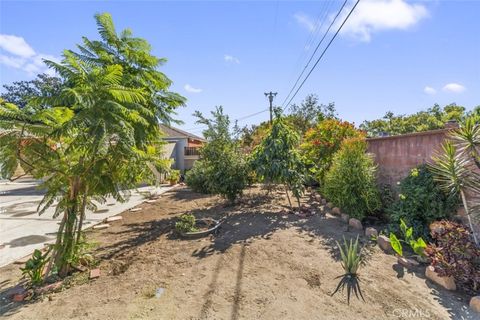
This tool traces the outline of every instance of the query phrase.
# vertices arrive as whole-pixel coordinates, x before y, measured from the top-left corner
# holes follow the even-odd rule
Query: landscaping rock
[[[158,201],[156,200],[147,200],[144,202],[148,203],[153,204],[151,203],[155,203]]]
[[[142,210],[142,208],[134,208],[129,210],[132,212],[137,212]]]
[[[380,248],[384,251],[388,253],[394,252],[391,246],[390,239],[384,235],[381,235],[377,237],[377,242]]]
[[[121,216],[113,216],[108,218],[104,221],[109,222],[118,221],[123,219],[123,217]]]
[[[341,216],[341,220],[345,222],[345,223],[349,223],[350,218],[348,214],[342,213]]]
[[[448,290],[456,290],[456,285],[454,280],[453,277],[440,277],[435,271],[434,267],[432,266],[428,266],[425,272],[425,276],[433,282],[443,287]]]
[[[350,218],[349,222],[348,222],[350,227],[351,227],[357,230],[362,230],[363,228],[362,224],[360,220],[354,218]]]
[[[419,263],[415,260],[403,257],[398,257],[397,261],[399,261],[397,262],[405,267],[405,268],[410,269],[419,265]]]
[[[105,229],[111,226],[108,224],[99,224],[94,226],[93,225],[93,229],[99,230],[101,229]]]
[[[28,296],[28,292],[24,291],[26,292],[14,294],[12,300],[15,302],[20,302],[24,301],[27,296]]]
[[[475,296],[471,298],[470,303],[470,308],[475,312],[480,313],[480,296]]]
[[[96,268],[98,269],[94,269],[90,270],[89,279],[94,279],[100,277],[100,269]]]
[[[332,214],[337,215],[341,215],[341,211],[340,208],[336,207],[335,206],[332,210]]]
[[[366,237],[371,238],[373,236],[378,237],[378,232],[375,228],[371,227],[367,227],[365,231],[365,235]]]
[[[9,297],[7,298],[12,298],[17,294],[22,294],[27,292],[27,291],[24,287],[20,285],[16,285],[16,286],[9,289],[5,292],[5,296]]]
[[[334,207],[333,203],[329,202],[325,205],[330,209],[332,209]]]
[[[321,203],[322,205],[326,205],[327,204],[327,200],[325,199],[321,199]]]

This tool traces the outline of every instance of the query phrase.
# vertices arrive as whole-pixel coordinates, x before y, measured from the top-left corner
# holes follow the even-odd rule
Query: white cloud
[[[465,87],[457,83],[448,83],[450,84],[446,84],[443,88],[443,91],[454,93],[461,93],[465,91],[466,89]]]
[[[314,31],[316,27],[314,22],[313,19],[304,13],[300,12],[294,14],[294,17],[297,23],[301,26],[309,31]]]
[[[22,70],[30,75],[34,75],[38,73],[47,73],[53,76],[54,71],[47,68],[43,61],[45,59],[58,62],[60,59],[54,56],[40,53],[38,55],[29,44],[21,37],[10,35],[0,34],[0,63],[8,67]]]
[[[226,55],[224,55],[224,59],[226,62],[230,62],[238,64],[240,63],[240,60],[237,58],[231,55],[224,54]]]
[[[187,92],[194,93],[201,93],[203,90],[199,88],[196,88],[190,85],[191,84],[186,84],[184,87],[184,88]]]
[[[24,39],[24,38],[13,35],[0,34],[0,48],[14,55],[26,58],[34,56],[36,53],[31,47]]]
[[[367,42],[371,40],[371,35],[376,32],[394,29],[401,30],[406,30],[414,26],[421,20],[428,17],[428,12],[425,6],[418,4],[411,4],[404,0],[362,0],[358,5],[342,29],[340,33],[344,35],[350,36],[361,41]],[[336,31],[340,24],[348,14],[349,10],[344,10],[344,14],[339,17]]]
[[[1,54],[0,57],[0,63],[13,68],[21,68],[24,64],[26,60],[22,58],[14,57]]]
[[[436,90],[433,88],[429,86],[426,86],[424,89],[424,93],[428,94],[429,95],[434,95],[436,94]]]

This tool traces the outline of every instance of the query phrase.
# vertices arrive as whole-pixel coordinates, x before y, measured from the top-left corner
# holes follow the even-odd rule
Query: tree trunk
[[[83,198],[82,200],[82,204],[79,221],[77,231],[77,237],[76,242],[79,243],[81,237],[82,231],[83,221],[85,216],[86,206],[88,194],[88,188],[86,185],[84,192]]]
[[[78,208],[78,203],[77,205],[80,182],[79,177],[71,178],[68,199],[68,204],[64,214],[65,224],[65,231],[57,235],[61,240],[55,256],[55,264],[57,267],[61,277],[68,275],[71,269],[71,263],[75,254],[76,244],[75,237]]]
[[[293,213],[293,208],[290,198],[288,190],[288,186],[286,185],[285,184],[285,189],[286,193],[290,208],[291,208],[291,209]]]
[[[477,246],[479,245],[475,230],[473,225],[469,210],[467,201],[463,190],[461,189],[460,191],[462,200],[465,210],[466,215],[469,223],[470,228],[472,232],[473,238]]]

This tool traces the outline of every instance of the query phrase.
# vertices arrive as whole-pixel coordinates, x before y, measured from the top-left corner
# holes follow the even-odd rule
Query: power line
[[[357,0],[356,2],[342,23],[323,51],[319,58],[318,58],[313,66],[294,94],[290,99],[288,103],[283,109],[284,110],[289,106],[292,101],[304,84],[311,74],[322,58],[344,25],[353,12],[356,7],[360,1],[361,0]]]
[[[317,45],[314,51],[310,57],[310,58],[304,67],[302,71],[296,80],[290,91],[283,101],[282,106],[283,107],[295,88],[314,57],[319,48],[328,34],[331,28],[340,14],[343,10],[348,0],[345,0],[334,18],[325,32],[323,36]]]
[[[309,49],[317,35],[319,34],[322,29],[323,25],[327,19],[326,19],[331,6],[334,1],[324,1],[324,6],[320,9],[313,28],[310,32],[309,36],[302,49],[301,53],[298,58],[295,64],[295,70],[299,66],[301,61],[304,61],[304,57],[306,56]],[[324,17],[321,19],[322,15]],[[320,25],[320,20],[322,22]]]

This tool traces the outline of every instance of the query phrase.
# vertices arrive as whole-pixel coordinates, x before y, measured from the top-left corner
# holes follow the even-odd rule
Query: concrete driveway
[[[36,209],[43,196],[43,192],[37,189],[38,182],[30,179],[24,179],[13,182],[0,180],[0,267],[11,263],[30,254],[36,249],[43,248],[45,243],[50,243],[54,242],[61,216],[53,219],[54,207],[50,208],[43,214],[39,216]],[[108,199],[105,204],[99,205],[96,212],[87,211],[84,230],[100,223],[106,218],[130,209],[140,204],[146,200],[144,196],[147,191],[153,194],[161,194],[171,189],[171,186],[162,186],[160,187],[144,187],[134,190],[130,190],[131,194],[129,201],[120,204],[113,199]]]

